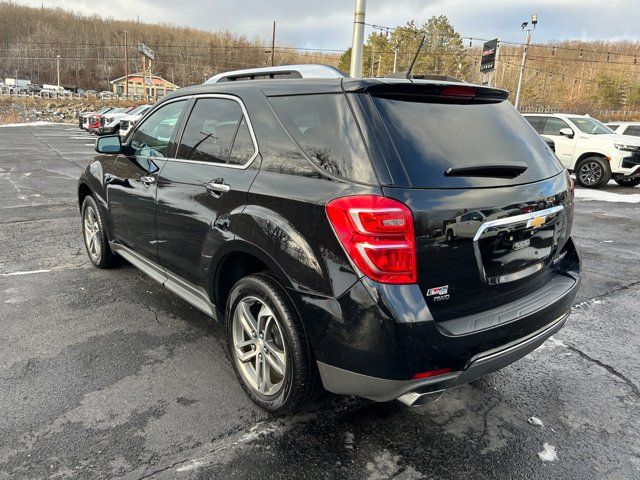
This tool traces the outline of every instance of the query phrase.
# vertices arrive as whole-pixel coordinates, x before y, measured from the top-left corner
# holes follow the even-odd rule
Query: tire
[[[447,230],[446,235],[447,242],[452,243],[454,239],[453,231],[451,230]]]
[[[230,358],[240,384],[253,402],[271,414],[279,415],[295,411],[316,397],[319,392],[319,376],[315,362],[300,320],[289,298],[279,283],[266,274],[253,274],[238,281],[229,294],[226,309],[226,333]]]
[[[116,265],[116,258],[109,246],[108,238],[104,229],[104,223],[94,198],[90,194],[83,200],[82,211],[82,225],[83,237],[88,256],[93,265],[102,269],[110,268]]]
[[[621,178],[616,178],[615,180],[618,185],[625,187],[634,187],[640,185],[640,177],[636,178],[629,179]]]
[[[575,170],[576,182],[581,186],[587,188],[599,188],[608,183],[612,175],[608,161],[602,157],[592,156],[581,160],[576,166]]]

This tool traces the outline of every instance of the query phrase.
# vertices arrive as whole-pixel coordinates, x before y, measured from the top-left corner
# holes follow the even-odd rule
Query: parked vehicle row
[[[630,187],[640,185],[640,137],[617,133],[601,122],[589,116],[557,113],[553,114],[535,114],[525,113],[524,117],[545,140],[551,140],[556,155],[565,168],[574,173],[578,184],[588,188],[598,188],[604,186],[613,178],[619,185]],[[617,129],[626,132],[637,123],[617,124]]]
[[[133,124],[142,117],[143,113],[151,107],[150,105],[140,105],[133,107],[104,107],[96,112],[90,111],[81,112],[78,116],[79,128],[86,130],[97,135],[118,134],[121,126],[121,120],[125,119],[126,131],[130,129]]]

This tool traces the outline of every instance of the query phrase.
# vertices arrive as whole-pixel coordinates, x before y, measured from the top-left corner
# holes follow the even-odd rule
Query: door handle
[[[148,186],[156,182],[156,177],[149,175],[145,175],[140,178],[141,182],[145,185]]]
[[[205,188],[210,192],[223,193],[229,192],[231,188],[230,185],[223,183],[223,179],[216,179],[216,180],[209,182],[205,184]]]

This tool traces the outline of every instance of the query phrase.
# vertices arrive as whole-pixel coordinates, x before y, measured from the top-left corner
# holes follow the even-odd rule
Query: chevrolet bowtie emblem
[[[539,228],[543,225],[544,225],[546,221],[545,217],[540,216],[536,216],[528,221],[527,226],[527,228]]]

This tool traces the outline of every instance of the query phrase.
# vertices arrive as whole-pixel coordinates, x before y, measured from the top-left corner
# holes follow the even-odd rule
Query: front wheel
[[[236,374],[243,388],[252,401],[270,413],[279,414],[287,413],[295,410],[313,398],[318,389],[318,375],[316,366],[298,316],[283,288],[272,278],[263,274],[256,274],[241,279],[230,292],[226,310],[226,330],[229,350]]]
[[[625,187],[634,187],[640,185],[640,177],[636,177],[638,178],[616,178],[615,180],[618,185]]]
[[[97,205],[92,196],[86,196],[82,205],[82,226],[84,242],[89,258],[94,265],[99,268],[108,268],[113,266],[117,262],[110,248],[102,219]]]
[[[599,188],[604,185],[606,185],[611,178],[611,172],[609,163],[605,158],[593,156],[583,159],[577,164],[575,170],[576,180],[579,185],[586,188]]]

